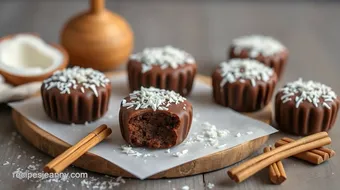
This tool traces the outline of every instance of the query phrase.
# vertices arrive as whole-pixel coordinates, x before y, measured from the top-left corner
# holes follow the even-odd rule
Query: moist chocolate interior
[[[134,117],[129,120],[129,126],[131,143],[135,146],[146,146],[154,148],[165,148],[170,147],[176,144],[177,135],[174,129],[179,127],[180,122],[178,116],[165,112],[158,112],[151,111],[149,112],[145,112],[138,115]]]

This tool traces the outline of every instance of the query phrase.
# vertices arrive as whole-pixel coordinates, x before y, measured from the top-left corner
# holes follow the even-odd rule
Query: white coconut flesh
[[[63,54],[57,49],[51,46],[46,43],[40,38],[33,35],[26,34],[22,34],[6,40],[0,42],[0,69],[4,70],[7,72],[15,75],[28,76],[40,75],[51,71],[57,68],[63,61]]]

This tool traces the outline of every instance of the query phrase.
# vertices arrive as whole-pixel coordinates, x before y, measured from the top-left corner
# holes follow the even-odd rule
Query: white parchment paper
[[[191,137],[193,138],[202,131],[202,123],[207,122],[214,125],[219,129],[226,129],[230,131],[230,134],[224,137],[218,138],[219,147],[213,146],[205,146],[205,142],[183,143],[170,149],[170,153],[164,149],[160,150],[154,150],[139,148],[133,148],[143,155],[138,157],[132,155],[128,155],[122,152],[121,145],[126,144],[120,133],[118,118],[119,107],[122,98],[128,95],[127,80],[126,76],[119,76],[112,80],[113,89],[108,113],[101,119],[95,122],[84,125],[67,125],[58,123],[53,121],[45,114],[40,97],[29,99],[25,101],[8,104],[42,129],[70,144],[74,144],[85,136],[101,124],[107,124],[113,131],[110,137],[89,151],[115,164],[139,178],[143,179],[160,172],[207,155],[226,149],[230,148],[250,140],[276,132],[277,130],[268,125],[237,113],[227,108],[215,104],[212,99],[212,90],[210,86],[201,82],[196,80],[192,94],[188,99],[192,102],[194,110],[194,120],[187,140]],[[174,156],[173,153],[180,152],[184,150],[188,150],[187,154],[179,157]]]

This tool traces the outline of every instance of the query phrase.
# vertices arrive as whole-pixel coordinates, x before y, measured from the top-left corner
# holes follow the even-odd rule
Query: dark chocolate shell
[[[296,109],[296,103],[293,101],[288,101],[284,103],[281,99],[284,93],[280,92],[276,95],[275,102],[275,119],[277,124],[277,128],[282,131],[293,134],[305,136],[323,131],[329,131],[333,126],[336,120],[340,105],[339,97],[332,102],[329,102],[330,109],[323,106],[316,107],[311,103],[307,101],[302,102]]]
[[[120,125],[121,133],[125,141],[129,144],[133,146],[139,147],[158,148],[169,148],[179,144],[184,141],[188,134],[190,129],[193,115],[193,111],[191,103],[185,100],[184,102],[177,104],[173,104],[168,107],[168,110],[154,110],[150,108],[142,109],[135,110],[135,108],[128,108],[121,105],[119,115],[119,121]]]
[[[235,58],[240,58],[244,59],[246,58],[251,59],[255,59],[269,67],[273,69],[277,75],[279,80],[281,78],[284,72],[288,58],[288,51],[286,50],[271,56],[264,56],[261,54],[260,54],[255,58],[250,57],[249,54],[249,50],[243,48],[239,54],[235,54],[234,49],[236,48],[232,46],[229,50],[229,57],[230,59]]]
[[[48,90],[42,85],[41,89],[41,93],[44,109],[47,115],[52,119],[59,122],[63,123],[72,124],[70,123],[79,124],[85,124],[83,123],[94,121],[102,117],[107,112],[110,98],[111,90],[111,84],[109,83],[104,86],[106,87],[101,86],[96,88],[98,95],[97,97],[91,89],[85,89],[84,93],[77,89],[71,89],[70,94],[67,93],[61,94],[59,89],[55,88],[52,88]]]
[[[253,112],[261,109],[265,107],[269,103],[271,99],[277,82],[277,78],[275,74],[266,82],[262,81],[256,81],[256,86],[252,86],[250,80],[245,80],[243,83],[239,81],[232,83],[226,83],[223,87],[219,86],[223,78],[222,77],[218,68],[212,75],[213,97],[216,103],[226,107],[229,107],[234,110],[240,112]]]
[[[134,60],[129,60],[127,68],[128,72],[128,77],[130,90],[132,91],[136,90],[140,90],[141,86],[146,87],[154,87],[162,89],[172,90],[184,96],[188,96],[192,89],[194,80],[197,70],[196,64],[187,64],[179,65],[177,69],[171,68],[167,68],[163,69],[159,66],[153,66],[152,69],[142,74],[142,63],[138,61]]]

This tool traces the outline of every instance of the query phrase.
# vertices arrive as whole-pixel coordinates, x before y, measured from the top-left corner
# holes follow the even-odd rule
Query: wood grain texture
[[[116,0],[106,2],[106,8],[121,15],[130,23],[135,35],[135,45],[134,52],[140,51],[147,46],[159,46],[170,44],[184,49],[195,56],[198,63],[198,72],[209,76],[218,63],[226,58],[226,48],[232,39],[241,35],[259,33],[274,36],[284,43],[291,52],[285,72],[278,86],[301,77],[322,82],[332,87],[340,95],[339,75],[340,65],[340,40],[339,36],[340,26],[340,3],[333,1],[273,1],[208,1],[186,0],[181,1],[149,0],[140,1],[136,0]],[[254,190],[258,189],[265,190],[279,189],[288,190],[297,188],[303,190],[338,189],[340,185],[340,156],[336,156],[317,167],[296,159],[287,159],[283,161],[289,179],[283,185],[277,186],[270,185],[266,171],[260,172],[241,184],[236,184],[229,180],[226,174],[228,168],[200,175],[174,179],[169,184],[168,179],[150,180],[144,180],[128,179],[126,184],[122,185],[116,189],[129,190],[147,189],[152,190],[165,190],[180,189],[184,184],[196,190],[208,189],[205,184],[211,183],[215,184],[214,190]],[[50,42],[59,42],[59,33],[65,21],[78,12],[88,9],[88,2],[83,0],[62,1],[48,0],[36,0],[32,1],[20,0],[5,0],[0,2],[0,36],[21,32],[38,32],[43,38]],[[18,167],[25,168],[32,162],[30,157],[34,156],[47,163],[51,158],[34,147],[23,139],[16,139],[11,145],[11,133],[15,131],[14,125],[11,119],[11,111],[8,107],[0,106],[0,189],[35,189],[38,183],[13,179],[12,172]],[[88,189],[80,184],[81,179],[71,179],[69,183],[42,183],[41,189]],[[340,124],[339,119],[330,133],[333,142],[331,148],[340,152]],[[281,132],[270,136],[266,145],[270,145],[285,136],[297,138]],[[89,172],[89,176],[105,180],[103,175]],[[70,167],[66,172],[85,172],[81,169]],[[7,160],[15,162],[14,166],[1,166]],[[252,156],[259,154],[263,151],[256,151]],[[16,159],[18,155],[22,155],[21,159]]]
[[[253,152],[257,150],[268,140],[268,136],[264,136],[223,151],[218,152],[214,154],[203,157],[154,175],[150,177],[151,179],[181,177],[199,174],[220,169],[240,161],[249,156]],[[42,151],[54,157],[60,154],[70,147],[70,145],[56,137],[43,130],[27,119],[18,112],[13,109],[12,114],[13,120],[19,133],[24,136],[27,141]],[[100,157],[90,153],[86,153],[77,160],[73,165],[91,171],[115,176],[134,177],[133,175],[110,162]],[[271,120],[271,106],[267,106],[264,110],[254,113],[247,113],[247,115],[256,119],[261,118],[263,122],[269,123]],[[125,72],[114,73],[116,74],[108,73],[107,75],[113,78],[119,75],[126,75]],[[209,78],[204,76],[197,76],[196,80],[201,80],[209,83]]]
[[[83,67],[90,67],[102,71],[108,71],[116,68],[127,61],[133,47],[133,34],[129,25],[125,19],[120,16],[105,9],[105,0],[89,0],[91,6],[88,11],[84,12],[72,17],[65,25],[61,33],[61,43],[69,53],[71,64]]]

